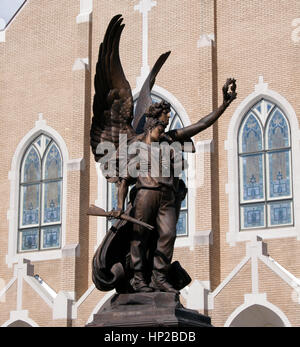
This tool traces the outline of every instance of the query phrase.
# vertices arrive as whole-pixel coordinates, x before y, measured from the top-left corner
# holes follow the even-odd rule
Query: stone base
[[[186,309],[182,306],[179,300],[179,295],[173,293],[157,292],[151,293],[116,294],[106,302],[94,317],[93,321],[86,326],[91,327],[211,327],[211,321],[210,317],[205,316],[194,310]]]

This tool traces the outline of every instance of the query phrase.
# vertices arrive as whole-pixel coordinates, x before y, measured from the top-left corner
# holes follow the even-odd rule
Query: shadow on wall
[[[283,327],[285,326],[283,322],[279,316],[274,312],[268,308],[260,305],[255,304],[247,308],[237,315],[234,319],[230,325],[230,327]]]
[[[10,327],[32,327],[31,325],[21,320],[16,320],[18,321],[15,321],[9,325],[7,326]]]

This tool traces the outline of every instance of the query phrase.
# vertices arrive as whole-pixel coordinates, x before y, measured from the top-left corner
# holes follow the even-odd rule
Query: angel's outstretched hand
[[[223,101],[224,105],[229,106],[234,99],[236,99],[237,95],[236,90],[236,80],[232,78],[228,78],[226,82],[223,87]]]

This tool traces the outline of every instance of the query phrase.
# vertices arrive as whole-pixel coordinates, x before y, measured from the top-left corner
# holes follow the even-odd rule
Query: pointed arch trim
[[[47,124],[46,120],[43,119],[42,114],[39,114],[39,120],[35,122],[35,127],[30,130],[20,141],[15,151],[11,164],[11,170],[9,171],[8,178],[10,182],[10,207],[7,213],[7,218],[9,222],[8,245],[8,253],[6,257],[6,262],[9,267],[18,262],[19,258],[25,256],[17,253],[17,236],[18,224],[19,202],[19,191],[20,167],[24,154],[33,140],[41,134],[44,134],[52,138],[59,147],[62,156],[63,164],[63,184],[62,219],[62,228],[61,249],[38,252],[26,253],[26,258],[33,261],[53,259],[61,258],[62,254],[62,249],[65,244],[66,216],[67,177],[69,155],[66,143],[58,132]]]
[[[229,229],[226,235],[227,242],[233,247],[237,242],[250,240],[258,235],[265,239],[274,238],[297,237],[300,241],[300,231],[297,227],[300,222],[300,216],[295,213],[294,220],[294,226],[288,227],[264,230],[253,230],[240,232],[239,227],[239,190],[238,167],[238,140],[237,142],[240,126],[243,118],[248,110],[262,99],[266,99],[270,101],[280,108],[289,122],[291,134],[292,160],[293,165],[292,170],[294,198],[294,211],[300,211],[300,201],[299,197],[300,189],[300,180],[295,179],[298,175],[294,174],[300,171],[300,163],[298,159],[300,154],[299,142],[300,136],[299,123],[295,112],[291,104],[283,96],[269,88],[267,83],[263,83],[263,79],[260,75],[259,83],[255,87],[255,91],[246,97],[238,106],[232,116],[228,128],[227,139],[225,142],[225,150],[227,150],[228,176],[228,182],[226,185],[226,192],[228,195]]]
[[[260,294],[252,295],[254,294],[247,295],[246,293],[245,298],[245,302],[234,310],[230,315],[226,321],[224,325],[224,327],[230,327],[230,326],[236,317],[242,312],[254,305],[259,305],[264,307],[268,309],[277,315],[281,320],[285,327],[291,327],[291,323],[290,322],[284,313],[276,306],[268,301],[267,300],[265,292],[264,294]]]

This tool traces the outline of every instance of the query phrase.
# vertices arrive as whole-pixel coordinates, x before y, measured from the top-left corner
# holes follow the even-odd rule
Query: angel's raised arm
[[[201,119],[197,122],[189,126],[179,129],[173,131],[172,137],[176,140],[182,142],[191,138],[200,132],[206,129],[212,125],[223,113],[231,103],[235,99],[237,95],[236,90],[236,83],[235,79],[227,79],[227,80],[223,87],[223,102],[220,107]],[[229,87],[231,87],[230,92]]]

